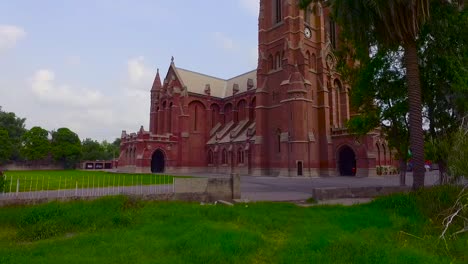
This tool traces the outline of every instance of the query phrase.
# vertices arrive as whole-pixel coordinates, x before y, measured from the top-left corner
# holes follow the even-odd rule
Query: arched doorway
[[[153,153],[151,163],[151,169],[152,173],[163,173],[165,170],[165,157],[163,152],[159,149]]]
[[[339,150],[338,155],[338,168],[341,176],[355,176],[356,174],[356,156],[353,150],[348,146],[344,146]]]

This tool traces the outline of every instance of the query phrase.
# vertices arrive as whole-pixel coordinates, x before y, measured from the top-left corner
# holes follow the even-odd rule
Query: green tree
[[[14,112],[6,112],[2,110],[0,105],[0,128],[1,128],[7,131],[10,139],[11,145],[11,151],[9,159],[16,160],[20,159],[20,154],[21,136],[26,132],[25,125],[25,118],[20,118],[16,116]]]
[[[24,158],[31,161],[35,161],[43,159],[47,157],[50,152],[51,148],[50,142],[48,138],[49,132],[41,127],[34,127],[22,135],[22,140],[21,153]]]
[[[468,179],[468,128],[463,128],[465,129],[461,129],[454,134],[454,143],[450,152],[448,156],[448,166],[451,174],[456,178],[464,177]]]
[[[80,161],[82,153],[81,150],[81,143],[78,135],[67,128],[61,128],[56,131],[52,132],[52,147],[51,152],[54,159],[62,164],[66,168],[75,168],[76,164]]]
[[[438,163],[440,183],[446,182],[448,178],[448,161],[461,120],[468,112],[468,11],[458,2],[431,1],[431,19],[423,28],[419,42],[420,62],[423,90],[423,101],[429,127],[426,139],[426,158]]]
[[[102,142],[102,145],[105,150],[106,154],[106,160],[109,160],[114,159],[119,157],[120,151],[120,144],[121,140],[120,138],[116,138],[112,143],[105,141]]]
[[[430,0],[408,0],[404,1],[396,0],[330,0],[333,16],[347,36],[347,44],[351,44],[361,56],[369,51],[370,47],[377,44],[381,47],[392,48],[402,46],[404,53],[404,64],[406,71],[406,79],[409,102],[410,142],[412,150],[414,166],[413,173],[414,178],[413,188],[418,189],[424,186],[425,171],[424,164],[424,138],[422,126],[422,112],[421,85],[418,60],[417,42],[422,26],[429,17]],[[305,7],[316,0],[300,0],[300,6]]]
[[[86,138],[82,143],[82,159],[85,160],[89,160],[93,161],[96,160],[102,160],[106,159],[105,154],[105,150],[102,145],[98,142],[89,138]]]
[[[364,135],[370,132],[376,128],[380,128],[388,143],[389,147],[395,150],[400,163],[400,184],[405,186],[407,156],[409,145],[408,120],[408,102],[405,91],[404,73],[398,65],[401,64],[401,52],[397,51],[380,49],[364,64],[361,65],[359,71],[355,72],[352,79],[355,80],[351,94],[351,105],[358,110],[359,115],[352,117],[349,121],[347,125],[350,131],[359,135]]]
[[[8,161],[12,155],[13,145],[9,136],[8,131],[2,128],[0,128],[0,165],[1,165]]]

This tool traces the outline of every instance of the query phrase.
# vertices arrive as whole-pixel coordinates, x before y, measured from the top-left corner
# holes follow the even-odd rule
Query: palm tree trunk
[[[406,70],[406,75],[408,88],[409,110],[410,121],[409,119],[410,144],[412,153],[413,167],[413,189],[415,190],[424,187],[425,170],[424,165],[424,137],[422,127],[422,116],[421,89],[417,49],[415,41],[404,45],[404,54]]]

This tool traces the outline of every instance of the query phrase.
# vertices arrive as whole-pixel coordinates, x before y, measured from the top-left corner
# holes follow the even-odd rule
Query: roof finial
[[[159,68],[157,68],[157,74],[159,74]]]
[[[174,56],[171,57],[171,61],[173,64],[174,60]]]

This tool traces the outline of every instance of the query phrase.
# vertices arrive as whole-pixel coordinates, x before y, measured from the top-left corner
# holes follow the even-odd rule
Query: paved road
[[[384,176],[376,178],[337,177],[309,178],[270,177],[241,177],[241,187],[242,199],[247,199],[251,201],[283,201],[304,200],[312,197],[312,188],[323,187],[355,187],[378,186],[399,186],[399,175],[393,175],[391,176]],[[438,175],[438,171],[426,172],[426,185],[433,185],[437,183]],[[406,182],[409,187],[413,182],[412,173],[408,173]]]
[[[378,186],[399,186],[399,175],[393,175],[389,176],[383,176],[368,178],[344,177],[324,177],[316,178],[294,177],[263,177],[241,176],[241,198],[253,201],[292,201],[305,200],[311,197],[313,188],[324,187],[355,187]],[[437,184],[439,175],[437,171],[426,172],[425,185],[431,185]],[[223,178],[231,177],[230,175],[224,174],[193,173],[188,176],[198,177]],[[406,180],[406,185],[411,186],[413,182],[412,172],[408,172]]]

